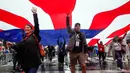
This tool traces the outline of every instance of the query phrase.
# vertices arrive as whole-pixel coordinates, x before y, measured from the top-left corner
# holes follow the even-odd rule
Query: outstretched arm
[[[38,39],[39,43],[40,42],[41,38],[39,34],[40,33],[39,26],[38,18],[37,14],[37,10],[34,6],[32,9],[34,21],[34,33]]]
[[[15,44],[14,44],[10,42],[7,43],[9,47],[13,49],[17,52],[21,51],[22,49],[22,51],[26,49],[24,47],[26,43],[24,42],[26,41],[22,41],[22,42]]]
[[[99,40],[97,40],[97,45],[99,45]]]
[[[127,31],[122,38],[123,39],[126,37],[127,33]]]
[[[70,25],[70,19],[69,15],[67,15],[66,20],[66,24],[68,33],[71,33],[72,31],[72,29]]]

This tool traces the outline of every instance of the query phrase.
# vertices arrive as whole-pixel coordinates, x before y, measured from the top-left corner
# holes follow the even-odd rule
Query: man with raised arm
[[[85,58],[86,48],[87,44],[86,43],[86,39],[85,35],[81,32],[80,31],[80,23],[76,23],[74,29],[71,28],[69,21],[70,18],[68,14],[66,18],[66,23],[68,32],[70,35],[70,37],[68,38],[70,38],[68,43],[67,48],[69,52],[70,56],[71,69],[71,73],[75,73],[75,65],[77,64],[77,60],[79,62],[82,68],[82,73],[86,73],[86,69]]]

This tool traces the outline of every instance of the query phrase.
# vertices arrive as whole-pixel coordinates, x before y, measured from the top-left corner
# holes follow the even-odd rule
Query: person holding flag
[[[99,41],[97,39],[98,49],[99,61],[101,61],[101,57],[104,63],[105,57],[105,48],[102,41],[101,40],[99,44]]]
[[[23,69],[25,72],[26,73],[36,73],[40,64],[41,64],[40,55],[40,50],[39,45],[38,45],[41,39],[41,38],[39,34],[39,26],[37,14],[37,9],[33,7],[32,9],[34,20],[34,22],[35,26],[33,27],[32,25],[28,24],[26,25],[24,29],[25,35],[23,39],[20,43],[18,43],[15,45],[11,43],[8,43],[8,46],[9,44],[11,48],[15,49],[17,53],[22,53],[21,58],[21,65]],[[37,41],[38,39],[38,43]]]
[[[69,52],[70,56],[71,69],[71,73],[75,73],[75,66],[78,60],[82,68],[82,73],[86,73],[86,70],[85,57],[87,51],[86,46],[87,46],[86,39],[85,35],[81,32],[80,31],[80,23],[76,23],[73,31],[70,25],[69,20],[70,19],[69,15],[67,15],[66,20],[67,29],[69,34],[70,34],[70,38],[68,43],[67,48]]]

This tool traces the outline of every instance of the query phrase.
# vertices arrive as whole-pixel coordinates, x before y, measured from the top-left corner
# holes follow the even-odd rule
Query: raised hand
[[[32,7],[31,11],[35,14],[37,13],[37,8],[36,7]]]
[[[67,17],[71,17],[71,16],[70,12],[68,15],[67,13]]]

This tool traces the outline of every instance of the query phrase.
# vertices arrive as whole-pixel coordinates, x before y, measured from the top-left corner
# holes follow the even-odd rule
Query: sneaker
[[[122,72],[125,72],[127,70],[121,69]]]
[[[12,73],[15,73],[15,70],[12,70]]]
[[[117,70],[122,71],[122,69],[118,67]]]

